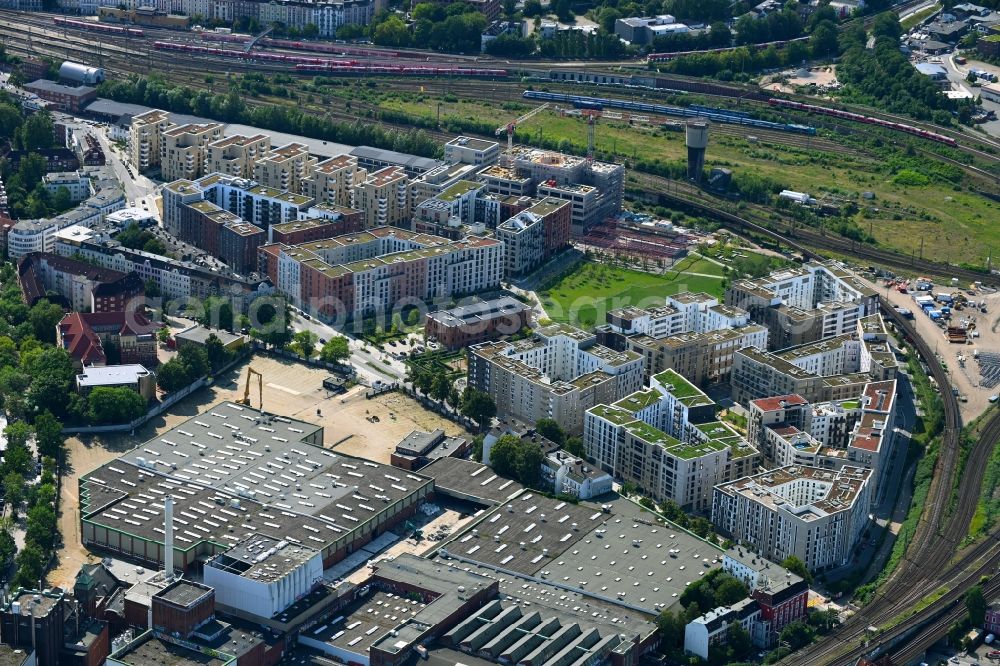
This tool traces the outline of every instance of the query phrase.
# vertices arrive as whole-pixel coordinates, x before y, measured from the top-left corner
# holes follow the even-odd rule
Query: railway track
[[[681,205],[693,208],[700,213],[718,220],[733,231],[763,235],[785,246],[806,248],[811,255],[816,250],[825,250],[898,269],[933,275],[959,277],[970,282],[979,281],[991,285],[1000,286],[1000,278],[975,271],[878,248],[843,237],[826,235],[810,228],[791,226],[791,222],[786,220],[782,229],[774,229],[773,211],[750,204],[745,209],[761,220],[757,222],[732,212],[737,209],[734,203],[711,197],[692,184],[634,171],[633,178],[640,187],[642,196],[650,203],[664,205]]]

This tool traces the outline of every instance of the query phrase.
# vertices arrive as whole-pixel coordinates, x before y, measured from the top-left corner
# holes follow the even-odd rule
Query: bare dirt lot
[[[385,463],[397,443],[414,429],[427,431],[440,428],[450,435],[468,434],[459,426],[427,410],[403,394],[387,393],[372,400],[365,400],[363,387],[356,387],[344,395],[336,395],[322,388],[322,381],[329,373],[282,359],[256,355],[249,364],[263,374],[263,404],[266,411],[324,425],[325,445],[343,453]],[[246,379],[246,363],[217,378],[214,386],[202,390],[173,406],[167,413],[155,418],[133,434],[75,437],[68,440],[68,470],[63,480],[59,522],[64,544],[57,554],[58,563],[49,575],[49,584],[70,588],[81,564],[100,560],[81,547],[79,530],[78,478],[132,448],[198,414],[220,401],[242,398]],[[250,398],[254,407],[260,405],[257,390],[253,385]],[[370,422],[366,417],[378,416],[378,422]]]

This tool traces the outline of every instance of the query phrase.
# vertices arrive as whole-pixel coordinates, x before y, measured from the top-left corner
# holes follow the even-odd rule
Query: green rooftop
[[[606,419],[616,425],[620,426],[635,420],[634,415],[628,411],[617,407],[601,404],[591,408],[587,411],[598,417]]]
[[[637,412],[649,406],[658,402],[662,396],[660,392],[651,388],[634,393],[624,398],[613,404],[614,407],[629,411],[633,413]]]
[[[674,370],[669,369],[654,376],[654,379],[669,390],[672,395],[683,404],[689,408],[713,404],[713,401],[706,396],[703,392]]]
[[[436,198],[449,203],[471,191],[482,187],[481,184],[470,181],[460,180],[440,193]]]
[[[625,429],[634,436],[648,443],[660,445],[669,450],[682,444],[675,438],[655,427],[642,421],[637,420],[625,425]]]
[[[714,447],[725,447],[731,450],[733,459],[743,457],[757,453],[756,449],[747,443],[745,439],[727,423],[720,421],[715,421],[696,425],[697,429],[708,437],[708,444]]]

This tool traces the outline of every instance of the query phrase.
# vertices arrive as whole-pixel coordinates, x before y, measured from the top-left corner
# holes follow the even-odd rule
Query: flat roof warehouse
[[[163,558],[163,500],[168,494],[174,498],[175,562],[185,567],[230,549],[250,536],[262,535],[321,550],[325,567],[343,557],[349,545],[365,541],[392,527],[394,518],[410,511],[434,489],[430,479],[388,466],[323,450],[323,428],[310,423],[257,412],[226,401],[168,431],[81,478],[81,533],[84,543],[124,553],[148,561],[160,563]]]

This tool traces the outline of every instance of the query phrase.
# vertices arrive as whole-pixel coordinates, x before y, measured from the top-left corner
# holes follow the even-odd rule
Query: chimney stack
[[[164,500],[164,567],[165,577],[168,582],[173,580],[174,573],[173,560],[174,553],[173,540],[173,500],[171,496],[167,495]]]

